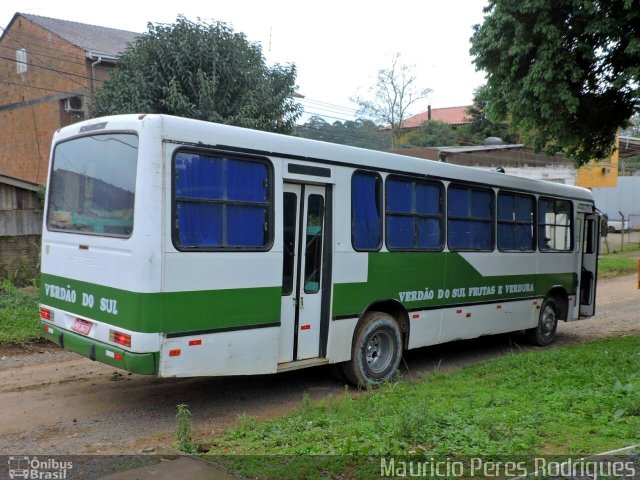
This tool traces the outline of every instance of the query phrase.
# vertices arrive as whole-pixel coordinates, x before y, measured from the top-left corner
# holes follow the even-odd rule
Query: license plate
[[[73,331],[85,336],[88,335],[91,329],[93,324],[91,322],[76,318],[71,328]]]

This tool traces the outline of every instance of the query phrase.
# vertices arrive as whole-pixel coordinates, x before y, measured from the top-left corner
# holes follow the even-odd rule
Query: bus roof
[[[182,143],[288,159],[377,170],[390,173],[423,175],[427,177],[473,183],[531,192],[546,195],[569,197],[593,202],[592,193],[587,189],[548,181],[538,180],[414,157],[342,145],[203,121],[166,115],[150,114],[131,114],[92,119],[68,126],[56,132],[53,141],[57,142],[84,133],[99,133],[106,130],[132,130],[141,131],[144,127],[154,129],[153,124],[160,128],[163,139]],[[252,138],[247,141],[248,133]]]

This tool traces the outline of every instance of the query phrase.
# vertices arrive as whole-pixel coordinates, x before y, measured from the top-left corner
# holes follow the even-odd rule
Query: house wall
[[[0,77],[4,80],[0,87],[0,164],[0,173],[40,184],[46,184],[50,145],[53,132],[60,127],[77,121],[77,117],[64,111],[64,98],[88,95],[90,82],[87,78],[87,63],[84,50],[72,45],[23,17],[17,16],[7,29],[0,42],[0,68]],[[27,70],[23,73],[17,73],[16,51],[23,48],[27,51]]]
[[[534,152],[529,149],[522,148],[520,149],[511,149],[454,153],[446,153],[445,160],[448,163],[473,167],[489,171],[500,167],[504,169],[506,174],[541,180],[552,181],[569,185],[575,185],[577,172],[573,161],[560,157],[552,157]],[[390,150],[394,153],[413,156],[426,159],[438,161],[444,152],[440,152],[437,148],[412,148],[408,149]]]
[[[39,266],[42,220],[42,208],[38,192],[6,184],[0,182],[0,279],[7,278],[15,282],[24,283],[37,276]]]

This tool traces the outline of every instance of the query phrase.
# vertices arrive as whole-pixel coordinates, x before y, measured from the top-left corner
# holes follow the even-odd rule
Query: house
[[[466,106],[439,108],[433,108],[429,105],[427,111],[412,116],[407,118],[402,121],[402,127],[396,140],[394,140],[394,145],[401,145],[406,143],[409,136],[410,132],[418,128],[425,123],[431,121],[435,121],[444,123],[450,126],[454,129],[457,127],[471,122],[471,117],[468,112],[471,106]],[[391,125],[386,125],[381,130],[391,130]]]
[[[522,144],[504,145],[493,145],[450,147],[416,148],[407,148],[391,150],[391,152],[421,158],[494,171],[500,168],[505,174],[572,185],[576,184],[577,171],[574,162],[560,155],[550,156],[542,152],[536,152]]]
[[[16,13],[0,37],[0,146],[0,174],[13,178],[42,185],[46,183],[50,145],[53,132],[59,128],[84,119],[88,111],[88,102],[94,90],[108,78],[120,55],[140,34],[126,31],[21,13]]]
[[[471,119],[468,111],[472,106],[464,106],[440,108],[432,108],[429,106],[427,111],[410,117],[403,121],[403,130],[408,130],[416,128],[428,121],[438,121],[454,126],[470,123]]]

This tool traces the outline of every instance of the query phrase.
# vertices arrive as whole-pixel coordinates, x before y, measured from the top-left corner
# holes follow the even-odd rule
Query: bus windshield
[[[87,234],[129,237],[133,229],[133,220],[138,144],[137,135],[128,133],[114,133],[81,137],[58,144],[55,148],[49,188],[49,203],[47,215],[47,225],[49,230],[59,230]]]

